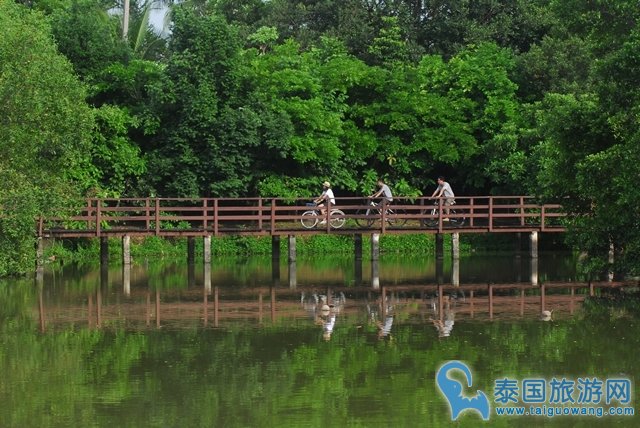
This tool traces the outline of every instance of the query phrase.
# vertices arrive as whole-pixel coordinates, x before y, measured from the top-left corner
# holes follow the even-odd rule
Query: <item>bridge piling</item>
[[[533,258],[537,258],[538,256],[538,232],[536,231],[532,231],[534,232],[530,232],[530,257]]]
[[[122,249],[123,265],[131,265],[131,239],[129,235],[124,235],[122,238]]]
[[[125,296],[130,296],[131,276],[131,264],[123,264],[122,268],[123,278],[123,291]]]
[[[459,272],[460,262],[459,258],[453,258],[452,263],[452,280],[451,278],[452,285],[456,286],[456,287],[460,286],[460,277]]]
[[[376,259],[371,261],[371,285],[373,289],[378,289],[380,288],[379,267],[379,261]]]
[[[295,260],[291,261],[291,259],[288,264],[288,276],[289,288],[292,289],[296,289],[297,287],[297,264]]]
[[[296,253],[296,235],[288,235],[288,270],[289,288],[294,290],[297,286],[297,276]]]
[[[362,234],[354,234],[354,267],[355,281],[355,285],[358,286],[362,284],[362,255],[363,249]]]
[[[280,248],[280,235],[273,235],[271,240],[272,258],[272,283],[274,287],[279,286],[280,282],[281,275],[280,268],[280,257],[281,253]]]
[[[211,244],[212,240],[211,235],[203,236],[203,257],[204,273],[203,278],[205,294],[211,294]]]
[[[288,257],[289,263],[297,261],[296,260],[296,236],[294,235],[288,235]]]
[[[460,253],[459,240],[459,233],[452,233],[452,245],[451,249],[452,253],[452,259],[455,260],[459,260]]]
[[[108,266],[109,254],[109,245],[108,238],[106,237],[100,237],[100,262],[101,266]]]
[[[380,234],[374,232],[371,236],[371,260],[375,260],[375,261],[379,260],[380,249],[379,244],[380,238]]]
[[[444,256],[444,234],[440,233],[436,233],[435,238],[435,248],[436,258],[441,260]]]
[[[43,270],[44,260],[44,245],[43,238],[39,236],[37,239],[36,244],[36,271],[37,273]]]
[[[273,235],[271,240],[272,258],[273,259],[279,259],[281,254],[280,249],[280,236],[278,235]]]
[[[195,237],[189,236],[191,237],[187,237],[187,259],[188,265],[193,265],[195,262]]]

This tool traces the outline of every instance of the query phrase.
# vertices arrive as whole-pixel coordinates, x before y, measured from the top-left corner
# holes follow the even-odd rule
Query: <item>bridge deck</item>
[[[532,196],[479,196],[457,198],[451,212],[446,215],[442,199],[422,198],[395,198],[389,212],[370,206],[368,198],[336,198],[336,205],[327,208],[341,210],[332,214],[330,221],[325,224],[319,224],[328,217],[318,213],[306,216],[315,226],[307,228],[301,222],[303,212],[315,209],[306,205],[308,200],[273,198],[211,198],[189,199],[147,198],[112,199],[87,199],[84,207],[72,212],[65,212],[54,218],[41,219],[38,226],[38,235],[44,237],[77,238],[132,236],[173,236],[276,235],[385,233],[391,234],[426,233],[467,233],[561,232],[565,230],[562,220],[565,216],[560,204],[538,204]],[[335,223],[343,223],[337,228]]]

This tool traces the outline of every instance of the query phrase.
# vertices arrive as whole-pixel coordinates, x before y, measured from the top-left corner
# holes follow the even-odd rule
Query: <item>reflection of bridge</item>
[[[42,238],[101,238],[102,260],[107,258],[107,237],[122,237],[124,263],[130,263],[129,253],[130,237],[135,236],[189,237],[192,244],[194,237],[204,237],[205,263],[210,257],[211,236],[245,235],[272,236],[274,251],[279,251],[279,238],[286,235],[289,240],[289,256],[295,258],[295,237],[299,235],[320,234],[355,235],[355,252],[361,251],[362,234],[371,235],[372,257],[377,258],[379,234],[435,234],[437,252],[442,253],[442,235],[452,234],[454,258],[458,250],[458,233],[530,233],[532,255],[536,257],[538,232],[564,232],[561,219],[565,216],[560,205],[539,203],[531,196],[476,196],[456,198],[455,212],[447,212],[442,199],[422,198],[395,198],[391,211],[371,209],[367,198],[336,198],[336,205],[343,214],[328,216],[331,210],[326,210],[325,218],[318,212],[317,220],[337,219],[345,222],[340,228],[333,228],[330,221],[308,230],[301,224],[301,214],[308,209],[303,200],[275,198],[246,198],[242,199],[216,198],[188,199],[147,198],[133,199],[87,199],[86,205],[75,212],[62,213],[59,217],[39,220],[38,236]]]
[[[524,284],[469,284],[458,286],[439,284],[384,287],[377,289],[366,287],[331,287],[325,288],[309,287],[297,290],[269,287],[244,289],[206,288],[182,290],[134,290],[127,297],[110,295],[98,289],[80,297],[74,304],[62,305],[58,302],[49,305],[41,292],[39,298],[38,316],[41,330],[83,325],[89,328],[117,328],[140,329],[167,326],[179,328],[197,325],[219,327],[242,324],[246,326],[262,325],[268,321],[274,323],[280,320],[292,323],[305,322],[311,312],[319,310],[319,302],[324,302],[341,315],[344,325],[366,322],[373,305],[382,318],[389,313],[405,315],[406,323],[442,321],[453,312],[457,320],[471,319],[484,320],[521,318],[537,319],[547,311],[560,317],[572,315],[586,297],[595,295],[603,291],[634,284],[605,282],[576,283],[557,282],[536,286]],[[305,296],[322,296],[324,300],[309,301]]]

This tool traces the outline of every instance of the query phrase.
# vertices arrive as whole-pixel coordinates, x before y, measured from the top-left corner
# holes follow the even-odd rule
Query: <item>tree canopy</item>
[[[609,268],[606,255],[613,243],[618,254],[616,270],[637,274],[640,243],[637,236],[638,114],[640,99],[637,89],[639,32],[636,0],[558,1],[554,0],[482,1],[418,1],[301,0],[185,2],[171,6],[171,24],[162,41],[142,36],[123,40],[118,2],[36,0],[16,3],[1,2],[8,35],[2,39],[2,86],[6,127],[0,130],[5,180],[25,182],[20,174],[39,176],[37,171],[56,171],[46,183],[60,176],[78,192],[106,196],[309,196],[327,178],[341,195],[369,193],[378,175],[384,177],[401,195],[431,194],[434,177],[444,173],[460,195],[528,193],[563,203],[572,214],[570,240],[589,254],[594,272]],[[138,35],[145,34],[149,8],[163,2],[134,2],[132,13]],[[26,40],[20,31],[33,31],[34,37]]]

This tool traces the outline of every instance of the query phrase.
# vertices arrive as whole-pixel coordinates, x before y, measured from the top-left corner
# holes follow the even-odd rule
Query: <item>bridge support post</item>
[[[296,239],[295,235],[288,235],[288,268],[289,288],[294,289],[297,287],[297,276],[296,253]]]
[[[203,239],[203,260],[205,264],[210,264],[211,262],[211,248],[212,238],[209,234],[209,236],[204,236]]]
[[[276,235],[272,236],[272,243],[271,247],[272,251],[272,258],[275,259],[279,259],[280,257],[280,236]]]
[[[436,260],[436,283],[439,285],[445,283],[444,278],[444,261],[443,257],[437,257]]]
[[[362,255],[363,249],[362,234],[354,234],[354,265],[355,281],[355,285],[362,285]]]
[[[126,235],[122,237],[122,249],[123,265],[130,265],[131,263],[131,239],[129,235]]]
[[[109,254],[109,242],[107,237],[100,237],[100,263],[101,265],[108,266]]]
[[[187,237],[187,275],[188,287],[192,287],[195,283],[195,237]]]
[[[371,261],[371,285],[373,289],[379,289],[380,287],[379,270],[379,261],[376,259]]]
[[[188,237],[187,240],[187,261],[188,265],[191,265],[195,263],[195,237]]]
[[[450,236],[452,236],[452,245],[451,249],[452,253],[452,259],[454,260],[458,260],[459,258],[460,253],[459,240],[459,233],[454,233]]]
[[[36,283],[41,293],[44,280],[44,262],[43,258],[44,252],[44,245],[42,237],[38,237],[36,247]]]
[[[211,294],[211,245],[212,239],[210,235],[203,238],[203,254],[204,270],[204,274],[203,278],[205,294],[207,295]]]
[[[125,295],[126,296],[130,296],[131,276],[131,264],[123,264],[123,291]]]
[[[456,286],[456,287],[460,285],[460,280],[459,271],[460,263],[459,258],[454,258],[452,261],[452,280],[451,278],[452,285]]]
[[[289,235],[288,238],[288,259],[290,263],[296,261],[296,239],[295,235]]]
[[[280,236],[274,235],[272,238],[272,246],[271,244],[272,252],[272,282],[273,286],[279,286],[280,282]]]
[[[296,289],[297,285],[297,264],[295,260],[291,261],[291,259],[288,264],[288,270],[289,288],[292,289]]]
[[[131,276],[131,239],[129,235],[126,235],[122,237],[123,277],[123,290],[125,295],[128,296],[130,295]]]
[[[435,236],[435,248],[436,258],[441,260],[444,256],[444,235],[438,232]]]
[[[42,236],[37,238],[36,247],[36,272],[38,273],[43,270],[44,260],[44,244]]]
[[[371,261],[375,260],[375,261],[379,260],[380,248],[379,249],[380,234],[374,232],[371,236]]]
[[[537,231],[533,231],[530,235],[530,257],[535,258],[539,257],[538,256],[538,233]]]
[[[531,272],[530,281],[532,285],[538,285],[538,258],[533,256],[530,260],[530,268]]]

